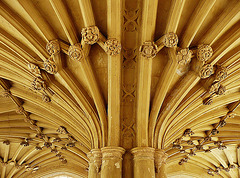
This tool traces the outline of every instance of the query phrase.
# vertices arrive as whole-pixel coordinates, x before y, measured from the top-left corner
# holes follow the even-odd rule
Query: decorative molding
[[[68,134],[68,133],[67,129],[63,126],[60,126],[57,130],[58,133],[61,134]]]
[[[141,45],[139,49],[140,53],[143,57],[152,58],[154,58],[156,56],[157,52],[157,45],[153,42],[144,42],[143,45]]]
[[[82,35],[82,39],[84,42],[84,43],[92,45],[98,41],[99,39],[99,30],[97,26],[91,26],[89,27],[85,27],[83,28],[81,33]]]
[[[100,149],[92,149],[91,152],[88,153],[87,156],[88,157],[90,162],[90,167],[92,163],[94,165],[94,169],[96,169],[96,172],[99,173],[100,171],[100,170],[102,163],[102,154]]]
[[[51,57],[45,61],[44,62],[44,68],[48,73],[52,74],[56,74],[58,69],[57,68],[56,61],[55,63],[54,58]]]
[[[217,66],[216,77],[215,75],[215,80],[220,82],[225,79],[226,79],[228,75],[227,72],[227,68],[222,66]]]
[[[61,48],[60,47],[59,41],[57,39],[55,40],[49,41],[46,46],[46,48],[47,52],[51,55],[55,55],[59,53],[60,53]]]
[[[203,79],[210,77],[213,73],[213,66],[209,64],[205,64],[207,65],[202,66],[199,72],[199,76]]]
[[[84,58],[84,53],[82,49],[82,47],[80,43],[76,43],[78,44],[72,45],[70,46],[68,52],[70,59],[79,61],[81,62]]]
[[[131,151],[132,155],[133,153],[134,158],[133,158],[134,160],[139,159],[149,159],[154,160],[154,157],[155,149],[151,147],[135,147],[137,148],[133,148]]]
[[[41,77],[41,73],[40,68],[36,65],[32,63],[30,63],[29,62],[28,67],[31,73],[38,77]]]
[[[125,153],[125,149],[121,147],[104,147],[102,148],[101,149],[102,154],[102,158],[103,160],[110,159],[122,159],[122,155]]]
[[[163,42],[166,47],[176,47],[178,43],[178,37],[175,33],[171,32],[164,35],[164,41]]]
[[[187,48],[183,49],[180,49],[177,53],[177,60],[178,64],[182,65],[186,65],[190,63],[191,61],[192,56],[193,52]]]
[[[39,77],[35,77],[37,78],[34,78],[33,82],[31,83],[32,87],[33,90],[42,91],[46,90],[46,85],[43,79]]]
[[[213,52],[212,48],[208,45],[206,45],[202,44],[198,46],[197,51],[197,58],[200,62],[201,61],[205,62],[209,60],[213,54]]]
[[[121,44],[117,39],[111,38],[113,39],[109,39],[105,42],[104,46],[105,44],[105,51],[108,55],[112,55],[113,56],[119,54],[121,51]]]

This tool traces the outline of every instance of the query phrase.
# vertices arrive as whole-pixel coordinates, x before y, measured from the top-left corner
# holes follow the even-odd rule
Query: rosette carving
[[[105,50],[107,54],[112,55],[116,55],[120,53],[121,49],[121,43],[116,39],[108,39],[105,43]]]
[[[156,56],[157,52],[157,45],[153,42],[144,42],[142,46],[141,44],[140,50],[139,48],[140,53],[143,57],[152,58]]]
[[[217,69],[216,76],[215,80],[220,81],[224,80],[227,76],[227,68],[225,67],[220,67]]]
[[[213,52],[212,48],[208,45],[199,45],[197,51],[197,58],[198,60],[206,62],[206,61],[210,59],[213,53]]]
[[[55,74],[57,71],[57,66],[55,62],[51,57],[49,60],[48,58],[45,62],[44,60],[44,68],[47,72],[51,74]]]
[[[60,48],[59,41],[57,40],[51,40],[53,41],[49,41],[46,46],[47,51],[50,55],[54,55],[60,53]]]
[[[182,49],[179,51],[178,51],[177,55],[177,59],[178,63],[182,65],[186,65],[186,64],[190,63],[193,52],[187,48],[186,49]]]
[[[41,73],[39,67],[37,65],[30,63],[29,62],[28,67],[29,69],[31,73],[32,73],[37,76],[41,76]]]
[[[80,61],[84,59],[84,53],[82,49],[82,47],[80,43],[76,43],[78,44],[72,45],[70,46],[68,51],[69,55],[70,58],[74,60]]]
[[[199,73],[200,77],[204,79],[205,78],[207,78],[213,74],[213,66],[209,64],[204,65],[200,70]]]
[[[166,47],[173,47],[177,46],[178,42],[178,37],[175,33],[171,32],[166,34],[165,33],[164,44]]]
[[[37,91],[41,90],[45,90],[46,88],[46,86],[44,80],[43,81],[40,77],[36,77],[32,83],[31,85],[32,85],[33,90],[39,90]]]
[[[91,45],[95,43],[99,40],[99,30],[97,26],[89,26],[91,27],[87,27],[83,28],[81,34],[82,32],[82,39],[86,44],[90,44]]]

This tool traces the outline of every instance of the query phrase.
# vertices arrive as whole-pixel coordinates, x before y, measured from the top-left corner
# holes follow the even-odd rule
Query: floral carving
[[[178,37],[175,33],[171,32],[166,34],[165,33],[164,44],[166,47],[173,47],[177,46],[178,42]]]
[[[49,41],[46,46],[47,51],[50,55],[54,55],[60,53],[60,48],[59,41],[57,40],[51,40],[53,41]]]
[[[45,62],[44,60],[44,68],[48,73],[53,74],[57,73],[57,66],[55,62],[51,57],[49,60],[48,58]]]
[[[216,79],[214,80],[220,81],[224,80],[227,76],[227,68],[225,67],[218,67],[216,74]]]
[[[47,149],[48,148],[52,146],[52,143],[50,142],[45,142],[44,145]]]
[[[190,136],[194,134],[193,130],[192,132],[191,129],[186,129],[184,132],[183,136],[188,136],[186,135]]]
[[[25,141],[23,141],[19,144],[25,146],[29,146],[29,142]]]
[[[32,83],[32,86],[33,90],[45,90],[46,88],[46,86],[44,80],[43,81],[40,77],[36,77]]]
[[[182,65],[186,65],[186,64],[190,63],[193,52],[187,48],[186,49],[182,49],[179,51],[178,51],[177,55],[177,59],[178,63]]]
[[[144,57],[151,58],[155,57],[157,53],[157,45],[153,42],[144,42],[142,46],[141,46],[139,50],[141,55]]]
[[[217,92],[215,93],[218,95],[223,95],[225,93],[226,89],[226,87],[222,85],[219,86],[221,87],[219,87]]]
[[[84,53],[82,49],[82,47],[80,43],[76,43],[78,44],[72,45],[70,46],[68,51],[69,55],[70,58],[74,60],[80,61],[84,59]]]
[[[121,49],[121,43],[116,39],[108,39],[105,43],[105,50],[107,54],[112,55],[116,55],[120,53]]]
[[[28,67],[29,69],[31,73],[32,73],[37,76],[41,76],[41,73],[39,67],[37,65],[30,63],[29,62]]]
[[[204,65],[200,70],[199,73],[200,77],[204,79],[205,78],[207,78],[213,74],[213,66],[209,64]]]
[[[206,62],[206,61],[210,59],[213,53],[213,52],[212,48],[208,45],[199,45],[197,51],[197,58],[198,60]]]
[[[89,26],[91,27],[87,27],[83,28],[81,34],[82,32],[82,40],[86,43],[91,45],[95,43],[99,40],[99,30],[97,26]]]

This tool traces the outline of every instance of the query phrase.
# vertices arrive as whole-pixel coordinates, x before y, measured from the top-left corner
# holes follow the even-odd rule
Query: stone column
[[[156,173],[156,178],[167,178],[166,173],[165,167],[166,161],[166,160],[168,157],[168,156],[163,150],[157,149],[155,151],[155,159],[154,163],[155,161]]]
[[[102,161],[102,154],[100,149],[92,149],[87,155],[90,161],[89,160],[89,165],[88,178],[100,178],[100,169]]]
[[[132,155],[133,153],[134,159],[133,157],[134,165],[134,178],[155,178],[155,174],[154,159],[154,155],[155,149],[150,147],[137,147],[131,150]]]
[[[105,147],[101,149],[102,153],[102,165],[101,174],[101,178],[110,178],[112,177],[117,178],[121,178],[122,176],[122,156],[125,152],[125,149],[124,149],[120,147]]]

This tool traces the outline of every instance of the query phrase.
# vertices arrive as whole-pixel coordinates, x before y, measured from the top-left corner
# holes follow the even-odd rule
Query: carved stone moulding
[[[99,30],[97,26],[91,26],[89,27],[85,27],[83,28],[81,34],[82,32],[82,39],[86,44],[90,44],[91,45],[95,43],[99,40]]]
[[[156,56],[157,52],[157,45],[153,42],[144,42],[143,45],[141,45],[139,50],[141,55],[144,57],[150,58],[154,58]]]
[[[208,45],[207,45],[202,44],[198,46],[197,53],[197,59],[201,61],[205,62],[210,59],[213,53],[213,52],[212,48]]]
[[[84,58],[84,53],[82,49],[82,47],[80,43],[76,43],[78,44],[72,45],[70,46],[68,52],[69,56],[72,60],[76,60],[81,62]]]
[[[32,73],[37,76],[41,76],[41,72],[38,66],[34,64],[30,63],[29,62],[28,67],[29,69],[31,73]]]
[[[210,77],[213,73],[213,66],[209,64],[207,64],[203,66],[202,67],[199,72],[199,76],[204,79]]]
[[[160,166],[161,168],[162,164],[165,164],[168,157],[168,154],[163,151],[164,150],[157,149],[155,150],[154,159],[155,157],[154,162],[156,170],[157,173],[161,172],[160,171]]]
[[[51,40],[53,41],[49,41],[46,46],[47,51],[50,55],[54,55],[60,53],[60,48],[59,41],[57,40]]]
[[[227,69],[228,68],[224,67],[221,66],[217,68],[215,80],[219,81],[220,82],[226,78],[227,78],[227,74],[228,76],[227,71]]]
[[[42,90],[46,90],[46,85],[44,81],[44,80],[39,77],[35,77],[37,78],[34,78],[33,82],[31,83],[33,91],[34,90],[38,90],[38,91]]]
[[[217,92],[215,93],[218,95],[223,95],[225,93],[226,89],[226,87],[222,85],[220,85]]]
[[[125,149],[121,147],[104,147],[102,148],[101,149],[102,155],[102,159],[122,159],[122,155],[125,153]]]
[[[88,159],[89,157],[90,163],[93,163],[96,169],[96,172],[100,172],[100,168],[102,163],[102,154],[100,149],[92,149],[91,152],[90,151],[87,155]]]
[[[218,92],[220,85],[221,84],[217,81],[218,82],[214,82],[210,87],[209,90],[209,94],[212,94]]]
[[[57,73],[57,66],[55,62],[52,58],[50,58],[45,61],[44,62],[44,68],[48,73],[53,74]]]
[[[113,39],[109,39],[105,42],[104,46],[105,44],[105,50],[107,54],[112,55],[116,55],[120,53],[121,51],[121,43],[116,39],[115,39],[111,38]]]
[[[175,33],[171,32],[166,34],[165,33],[164,40],[163,42],[166,47],[173,47],[177,46],[178,42],[178,37]]]
[[[185,65],[190,63],[191,61],[192,56],[193,52],[187,48],[183,49],[182,49],[177,52],[177,60],[180,65]]]

